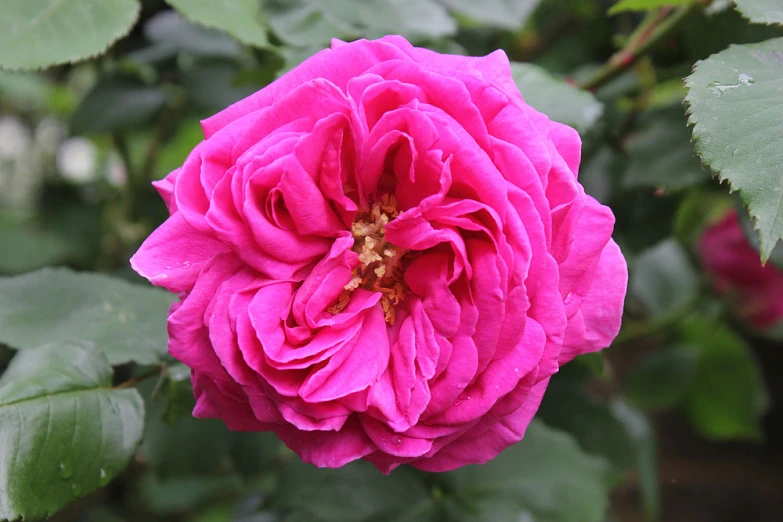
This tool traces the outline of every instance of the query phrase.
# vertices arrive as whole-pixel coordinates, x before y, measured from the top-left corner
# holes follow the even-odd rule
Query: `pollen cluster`
[[[389,222],[398,216],[397,201],[394,195],[384,194],[379,202],[375,202],[370,210],[358,213],[352,227],[352,234],[354,238],[354,246],[352,250],[359,254],[360,265],[352,271],[352,277],[335,304],[328,309],[333,314],[339,313],[347,306],[352,291],[360,287],[375,292],[381,292],[381,302],[386,322],[393,325],[395,318],[395,307],[404,299],[407,288],[403,278],[403,257],[409,252],[405,249],[388,243],[385,238],[386,226]]]

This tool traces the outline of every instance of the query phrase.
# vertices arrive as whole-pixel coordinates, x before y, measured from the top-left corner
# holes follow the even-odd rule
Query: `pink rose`
[[[760,328],[767,328],[773,326],[783,318],[783,272],[769,262],[765,267],[761,264],[759,254],[749,243],[744,233],[736,211],[732,209],[720,220],[707,228],[701,238],[698,246],[699,254],[706,269],[712,276],[715,289],[719,294],[730,296],[735,302],[737,312],[749,323]]]
[[[424,470],[442,471],[489,460],[521,438],[538,407],[551,375],[574,356],[608,346],[619,330],[627,279],[626,262],[611,236],[614,218],[610,210],[586,195],[576,178],[581,146],[578,133],[527,106],[512,79],[507,58],[501,50],[482,58],[445,55],[414,47],[399,36],[374,41],[336,42],[274,83],[203,122],[205,138],[178,169],[156,185],[172,216],[145,241],[130,263],[139,274],[181,296],[168,317],[169,353],[192,368],[196,417],[221,418],[233,430],[272,430],[305,461],[324,467],[339,467],[358,458],[368,460],[385,473],[405,462]]]

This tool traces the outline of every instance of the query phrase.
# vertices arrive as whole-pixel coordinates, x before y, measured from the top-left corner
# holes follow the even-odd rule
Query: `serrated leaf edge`
[[[102,55],[117,42],[129,34],[138,21],[141,11],[141,4],[139,0],[135,0],[136,10],[130,23],[125,30],[109,41],[106,46],[94,53],[77,58],[70,58],[53,62],[36,67],[11,67],[0,65],[0,71],[13,72],[40,72],[55,66],[66,64],[73,64],[95,58]]]
[[[747,14],[735,3],[733,3],[733,10],[739,13],[743,19],[753,24],[765,25],[770,26],[783,26],[783,19],[776,21],[768,21],[757,19],[752,18],[752,16]]]
[[[704,60],[699,60],[693,65],[691,74],[684,78],[684,84],[688,91],[683,101],[686,107],[687,125],[692,127],[692,142],[694,146],[694,153],[698,155],[703,165],[707,167],[718,179],[721,184],[725,181],[729,187],[729,194],[738,191],[743,205],[747,211],[753,223],[754,230],[758,233],[760,242],[760,256],[762,265],[766,265],[777,243],[782,238],[776,237],[765,239],[758,221],[758,216],[751,210],[750,205],[746,200],[744,191],[734,186],[730,178],[722,176],[722,169],[713,165],[713,161],[704,157],[702,138],[698,130],[699,120],[693,112],[693,107],[691,95],[691,90],[693,86],[691,79],[700,65],[710,59],[727,50],[742,44],[732,44],[724,50],[713,54]],[[772,244],[765,248],[770,240]],[[779,210],[783,207],[783,199]]]
[[[273,48],[268,37],[269,28],[256,20],[259,25],[264,28],[266,44],[262,46],[257,43],[253,42],[246,38],[240,36],[235,33],[228,30],[222,26],[197,19],[184,11],[179,9],[177,6],[168,0],[165,0],[166,4],[178,13],[184,18],[191,22],[200,26],[212,29],[217,30],[235,39],[244,44],[254,48],[265,49]]]

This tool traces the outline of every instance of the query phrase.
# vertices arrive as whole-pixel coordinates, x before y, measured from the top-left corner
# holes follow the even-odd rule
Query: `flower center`
[[[353,270],[351,279],[335,303],[327,310],[333,314],[337,314],[347,306],[352,291],[360,287],[375,292],[381,292],[381,302],[386,322],[393,325],[395,318],[395,306],[404,300],[407,289],[403,276],[404,271],[403,259],[409,251],[387,242],[385,238],[386,225],[400,214],[397,208],[397,201],[394,195],[384,194],[379,202],[374,203],[370,211],[362,211],[358,213],[352,227],[354,242],[353,250],[359,254],[360,265]]]

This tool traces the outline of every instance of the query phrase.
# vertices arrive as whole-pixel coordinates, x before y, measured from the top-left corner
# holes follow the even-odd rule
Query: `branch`
[[[677,8],[670,16],[671,8],[664,8],[656,12],[648,14],[648,16],[631,36],[625,46],[613,55],[605,64],[586,80],[580,84],[581,88],[591,90],[601,86],[613,79],[634,63],[640,57],[648,53],[651,49],[668,36],[686,19],[692,14],[702,9],[707,2],[694,2]]]

